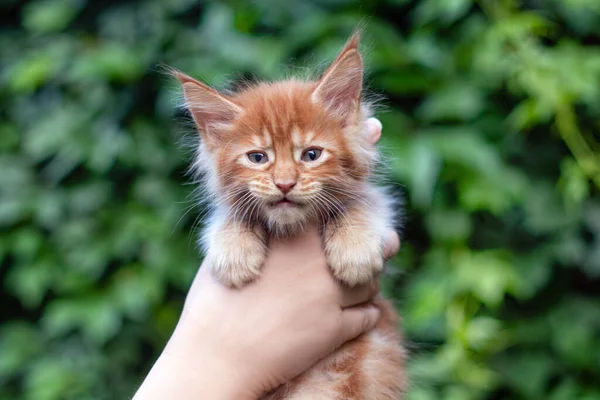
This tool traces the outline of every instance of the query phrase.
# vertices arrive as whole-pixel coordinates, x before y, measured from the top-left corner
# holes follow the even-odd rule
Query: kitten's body
[[[388,195],[368,181],[378,152],[366,135],[367,108],[360,101],[362,86],[362,61],[357,49],[359,37],[353,36],[336,60],[319,81],[290,80],[273,83],[263,83],[230,96],[223,95],[183,74],[176,73],[184,88],[187,103],[200,129],[203,141],[195,166],[204,174],[215,205],[203,241],[212,271],[224,284],[240,287],[259,277],[266,255],[268,238],[274,235],[292,235],[308,224],[315,223],[321,227],[325,252],[334,277],[351,286],[370,282],[383,269],[383,237],[386,230],[393,228],[395,210]],[[308,371],[274,392],[264,396],[264,400],[396,400],[405,388],[404,353],[397,330],[398,322],[393,307],[382,299],[378,299],[384,314],[375,330],[348,343]]]
[[[392,306],[387,300],[377,299],[376,303],[383,312],[380,320],[375,329],[345,344],[333,354],[325,358],[312,368],[289,383],[282,386],[273,392],[263,396],[260,400],[400,400],[407,384],[404,368],[405,354],[400,344],[401,338],[397,331],[399,321]]]

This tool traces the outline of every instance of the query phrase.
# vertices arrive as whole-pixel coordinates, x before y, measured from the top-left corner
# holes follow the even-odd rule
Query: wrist
[[[194,369],[191,378],[196,380],[199,386],[203,386],[206,393],[203,398],[225,400],[233,399],[238,400],[257,400],[262,394],[257,379],[256,371],[249,362],[227,346],[224,338],[209,334],[215,330],[208,326],[201,326],[194,319],[184,318],[178,324],[164,351],[165,356],[183,365],[187,365]]]
[[[223,357],[213,352],[214,344],[203,340],[203,335],[199,335],[195,328],[179,323],[167,345],[133,400],[149,400],[169,398],[189,399],[226,400],[257,400],[261,394],[255,387],[250,376],[236,360]]]

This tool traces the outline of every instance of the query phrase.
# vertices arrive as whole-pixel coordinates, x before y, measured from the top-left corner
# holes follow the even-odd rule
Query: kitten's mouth
[[[293,207],[298,206],[298,203],[295,202],[285,197],[277,202],[271,203],[271,206],[276,207]]]

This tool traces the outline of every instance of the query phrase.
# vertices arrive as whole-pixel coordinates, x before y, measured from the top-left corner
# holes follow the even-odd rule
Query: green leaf
[[[489,250],[478,252],[462,252],[456,255],[455,259],[455,285],[463,290],[467,290],[473,293],[485,304],[489,307],[498,307],[501,303],[505,294],[509,293],[514,294],[517,288],[518,282],[518,276],[514,269],[514,264],[511,258],[511,254],[505,251],[497,250]]]
[[[491,342],[496,342],[499,340],[502,326],[500,321],[489,317],[476,317],[470,321],[466,330],[465,335],[470,348],[477,350],[482,350],[489,346]]]
[[[435,186],[441,166],[440,157],[428,141],[418,139],[406,144],[402,152],[395,152],[394,157],[389,160],[392,164],[394,168],[394,172],[399,176],[401,181],[405,182],[409,186],[411,198],[415,205],[421,208],[426,208],[430,206],[433,197]]]
[[[451,23],[455,21],[464,15],[472,5],[473,1],[471,0],[426,0],[421,2],[421,3],[417,9],[417,21],[422,24],[424,24],[435,21],[443,25]]]
[[[561,163],[561,175],[558,184],[563,194],[564,201],[567,207],[577,207],[581,206],[582,202],[589,197],[590,193],[588,179],[584,172],[574,159],[568,158]]]
[[[6,80],[9,88],[16,93],[23,93],[27,94],[37,89],[48,81],[51,77],[54,70],[54,60],[48,53],[40,53],[21,60],[10,68],[6,73],[8,77]]]
[[[24,322],[10,322],[3,325],[0,331],[0,381],[7,381],[20,374],[25,367],[30,364],[37,354],[43,351],[43,343],[38,331],[32,326]]]
[[[148,317],[148,313],[152,306],[158,303],[162,296],[163,290],[161,283],[160,277],[153,273],[148,269],[144,269],[140,266],[121,269],[115,277],[113,282],[110,288],[111,292],[111,296],[120,309],[130,317],[138,320]]]
[[[25,307],[32,308],[39,306],[45,295],[52,285],[55,279],[55,275],[51,264],[47,262],[36,262],[29,264],[22,264],[17,268],[11,270],[7,278],[7,285],[10,291],[16,295]]]
[[[501,372],[505,377],[507,384],[520,394],[526,398],[544,398],[545,387],[556,368],[555,362],[546,353],[527,351],[520,351],[522,352],[504,358],[499,366]]]
[[[23,18],[23,26],[30,31],[37,33],[48,33],[62,30],[67,27],[77,14],[84,3],[78,0],[38,0],[28,4],[24,9]]]
[[[471,234],[472,230],[472,224],[467,213],[456,210],[451,210],[435,209],[426,216],[426,225],[428,230],[434,239],[454,243],[461,243],[466,241]]]
[[[111,81],[122,82],[129,82],[139,78],[145,72],[145,61],[140,51],[135,49],[131,49],[121,44],[113,42],[102,42],[97,46],[91,47],[81,55],[77,63],[73,65],[72,73],[75,79],[83,81],[94,81],[104,79]]]
[[[110,299],[98,296],[85,296],[80,298],[66,299],[61,299],[53,301],[50,305],[43,321],[44,330],[53,336],[57,336],[62,335],[73,330],[80,330],[85,338],[93,342],[102,343],[114,336],[118,331],[121,326],[121,316],[117,307]]]
[[[25,384],[26,391],[28,399],[51,400],[60,400],[64,399],[66,394],[72,390],[73,386],[77,384],[76,372],[67,366],[66,363],[50,359],[46,359],[36,363],[31,367],[31,371],[28,375]]]
[[[427,121],[452,120],[463,121],[472,119],[478,115],[483,110],[485,103],[481,91],[468,82],[462,81],[452,82],[447,86],[443,87],[431,94],[419,108],[417,114]]]

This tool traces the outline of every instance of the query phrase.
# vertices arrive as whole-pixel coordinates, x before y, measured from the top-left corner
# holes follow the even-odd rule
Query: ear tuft
[[[338,61],[348,52],[352,50],[356,50],[358,53],[358,49],[360,42],[360,31],[356,30],[350,37],[346,42],[344,46],[338,55],[336,59],[332,64],[332,65],[336,63]]]
[[[362,91],[363,69],[362,58],[358,50],[360,36],[358,32],[355,32],[346,43],[336,59],[325,72],[319,81],[316,88],[312,94],[312,98],[313,102],[322,104],[331,112],[341,118],[348,123],[355,123],[360,109],[360,100]]]
[[[186,106],[190,111],[202,135],[205,139],[210,141],[211,129],[220,125],[225,125],[231,123],[242,112],[242,108],[231,99],[212,88],[177,70],[172,70],[171,73],[181,83],[186,101]]]

